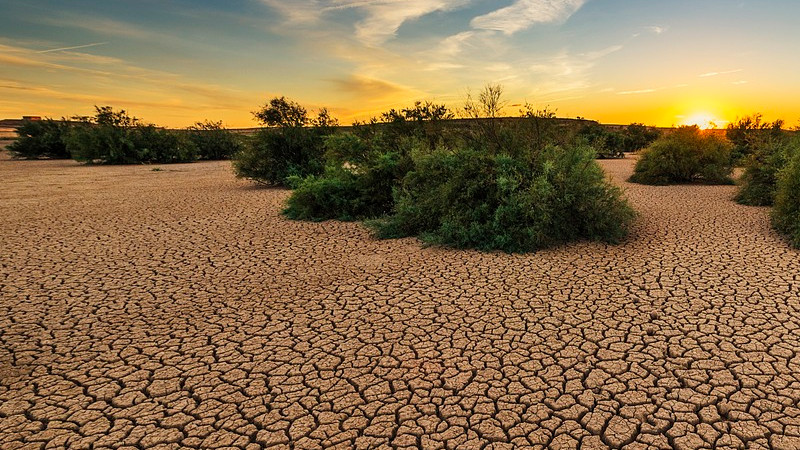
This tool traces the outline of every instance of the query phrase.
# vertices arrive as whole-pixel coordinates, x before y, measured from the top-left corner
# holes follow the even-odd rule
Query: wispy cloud
[[[42,54],[44,53],[59,52],[71,50],[80,49],[98,46],[107,44],[107,42],[100,42],[94,43],[74,46],[57,48],[38,51],[36,53]]]
[[[537,23],[557,23],[565,21],[581,8],[588,0],[517,0],[511,5],[472,19],[471,26],[476,29],[499,31],[509,35],[524,30]]]
[[[622,91],[616,93],[619,95],[631,95],[646,94],[655,92],[659,90],[660,89],[651,88],[649,89],[634,90],[626,91]]]
[[[651,33],[658,35],[665,33],[670,28],[663,26],[649,26],[645,27],[645,30]]]
[[[406,22],[417,19],[434,12],[443,11],[450,11],[468,5],[471,0],[331,0],[327,1],[315,0],[302,0],[289,2],[284,0],[261,0],[276,10],[293,24],[311,24],[315,23],[328,13],[344,10],[357,10],[365,17],[355,24],[355,37],[361,42],[367,45],[374,46],[380,45],[395,36],[400,27]]]
[[[378,99],[396,96],[398,94],[407,94],[412,91],[405,87],[389,82],[374,78],[357,75],[352,75],[344,78],[338,78],[330,80],[339,90],[345,92],[354,97],[361,100],[366,99]]]
[[[431,13],[439,11],[449,11],[467,4],[469,0],[378,0],[374,1],[345,2],[344,8],[360,8],[366,15],[366,19],[356,24],[356,36],[361,42],[371,45],[379,45],[393,37],[405,22],[417,19]]]
[[[708,77],[712,77],[716,76],[729,74],[738,73],[743,71],[743,69],[736,69],[732,70],[715,72],[710,72],[702,74],[701,73],[698,77],[704,78]]]

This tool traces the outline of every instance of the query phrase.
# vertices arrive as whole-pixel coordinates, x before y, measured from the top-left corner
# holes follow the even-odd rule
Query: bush
[[[329,219],[354,220],[374,218],[390,213],[394,203],[393,192],[412,167],[411,153],[442,144],[447,140],[441,121],[452,118],[452,114],[445,106],[427,102],[417,102],[411,107],[398,110],[393,109],[366,123],[357,124],[353,132],[328,135],[324,139],[324,154],[327,168],[321,176],[310,176],[305,179],[294,177],[287,183],[296,187],[284,212],[291,219],[320,221]]]
[[[217,122],[206,121],[204,122],[198,122],[193,126],[189,128],[189,137],[195,148],[198,159],[205,160],[218,160],[229,159],[239,152],[244,148],[242,140],[240,136],[224,128],[221,121]]]
[[[310,120],[305,109],[296,103],[282,97],[273,99],[253,115],[266,127],[255,135],[250,146],[247,146],[234,156],[233,166],[237,176],[265,184],[286,186],[289,180],[322,174],[325,166],[324,153],[324,137],[333,133],[338,122],[330,116],[327,110],[323,108],[315,120]]]
[[[529,120],[507,122],[496,120],[502,88],[490,85],[479,97],[480,104],[468,102],[467,111],[479,119],[463,130],[460,140],[454,135],[443,138],[432,119],[410,120],[406,111],[418,111],[421,105],[384,116],[396,119],[381,127],[376,118],[368,127],[358,127],[355,134],[332,135],[325,140],[327,167],[322,176],[310,176],[301,181],[289,200],[285,213],[289,218],[311,220],[335,218],[348,220],[374,218],[366,223],[382,238],[418,236],[427,242],[462,248],[477,248],[482,250],[529,251],[580,238],[616,242],[625,236],[634,214],[619,189],[606,182],[602,169],[594,161],[594,149],[586,147],[539,146],[549,135],[536,120],[548,118],[545,113],[526,116]],[[398,126],[407,127],[404,139],[397,132]]]
[[[624,157],[624,144],[625,138],[621,133],[612,131],[596,122],[584,126],[579,130],[576,137],[579,143],[593,147],[596,153],[596,158],[604,159],[611,158],[619,158]]]
[[[246,147],[235,156],[233,162],[235,172],[238,177],[247,178],[259,183],[274,185],[285,186],[289,177],[299,177],[304,178],[310,175],[320,175],[324,169],[324,157],[323,138],[325,134],[316,128],[296,127],[275,129],[270,128],[259,130],[253,138],[250,146]]]
[[[454,151],[441,150],[417,157],[415,170],[409,173],[397,195],[394,214],[388,218],[370,223],[380,237],[389,238],[419,235],[425,242],[463,248],[525,252],[579,239],[618,242],[625,236],[635,213],[622,198],[621,191],[606,181],[602,169],[594,162],[594,150],[588,147],[562,148],[550,146],[536,157],[526,159],[503,154],[493,155],[482,149],[465,148]]]
[[[32,121],[26,120],[17,130],[19,138],[7,147],[14,157],[19,158],[32,159],[44,157],[58,159],[67,159],[71,157],[64,140],[70,129],[70,123],[64,120],[58,121],[48,118],[43,120]]]
[[[648,127],[640,123],[631,123],[626,127],[622,133],[623,141],[622,147],[624,152],[634,152],[645,148],[654,142],[661,136],[661,132],[657,129],[652,127]]]
[[[634,173],[630,178],[630,182],[655,185],[698,182],[710,184],[732,184],[730,176],[732,171],[730,143],[709,133],[702,133],[697,126],[684,126],[656,141],[642,153],[635,166]]]
[[[779,232],[786,236],[790,244],[800,249],[800,147],[794,145],[787,153],[787,165],[779,172],[772,216],[773,227]]]
[[[782,133],[783,120],[777,120],[774,122],[763,122],[761,114],[757,113],[751,116],[746,116],[729,124],[726,129],[726,137],[733,145],[731,157],[734,164],[740,164],[746,161],[747,158],[752,155],[767,141],[775,138],[779,138]]]
[[[325,172],[321,177],[311,176],[299,182],[288,202],[288,207],[283,211],[290,219],[319,221],[328,219],[357,220],[378,217],[390,213],[393,206],[393,191],[411,168],[410,149],[418,140],[408,138],[400,151],[390,150],[381,146],[381,140],[368,141],[351,134],[341,134],[326,137],[326,154],[328,162]]]
[[[777,138],[764,141],[755,146],[749,156],[745,158],[745,170],[740,180],[740,187],[735,200],[741,204],[755,206],[770,206],[774,203],[778,174],[785,165],[791,143],[786,138]]]
[[[190,162],[196,159],[193,145],[185,135],[159,128],[151,124],[144,124],[134,117],[128,115],[125,110],[115,111],[110,107],[96,107],[96,117],[84,120],[82,124],[73,127],[66,139],[67,148],[74,159],[89,163],[114,164],[163,163],[175,163]]]

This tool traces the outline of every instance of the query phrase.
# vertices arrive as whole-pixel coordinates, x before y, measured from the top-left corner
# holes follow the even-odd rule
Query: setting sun
[[[696,125],[702,129],[712,129],[721,127],[725,125],[727,121],[722,120],[709,113],[702,112],[700,113],[696,113],[686,117],[680,125]]]

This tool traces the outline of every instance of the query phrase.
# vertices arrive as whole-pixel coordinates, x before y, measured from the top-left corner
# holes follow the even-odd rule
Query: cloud
[[[646,29],[645,30],[651,33],[658,35],[665,33],[669,29],[668,27],[660,26],[648,26],[644,28]]]
[[[417,19],[431,13],[441,11],[450,11],[469,4],[470,0],[308,0],[291,1],[279,0],[261,0],[266,4],[276,10],[285,18],[294,24],[313,24],[320,20],[325,14],[343,10],[357,10],[365,17],[355,24],[355,37],[364,44],[371,46],[376,46],[382,44],[395,36],[400,27],[408,21]]]
[[[528,28],[536,23],[560,23],[565,21],[581,8],[587,0],[517,0],[510,6],[496,10],[485,15],[476,17],[471,22],[471,26],[476,29],[499,31],[509,35]]]
[[[356,36],[360,41],[369,45],[379,45],[395,36],[399,28],[407,21],[417,19],[431,13],[439,11],[449,11],[467,4],[468,0],[384,0],[380,1],[348,2],[347,8],[359,8],[365,12],[367,18],[356,24]]]
[[[622,45],[614,45],[597,51],[586,53],[582,55],[591,60],[599,59],[621,50],[624,48]]]
[[[651,89],[634,90],[628,91],[623,91],[617,92],[617,95],[631,95],[646,94],[655,92],[659,90],[660,89],[656,89],[651,88]]]
[[[714,77],[714,76],[730,74],[742,72],[744,70],[742,69],[734,69],[736,70],[732,70],[717,72],[710,72],[699,75],[699,77]]]
[[[343,78],[338,78],[329,80],[335,85],[338,90],[345,92],[359,99],[377,99],[393,97],[399,94],[406,94],[410,92],[410,89],[393,83],[373,78],[357,75],[353,75]]]
[[[98,46],[107,44],[107,42],[100,42],[94,43],[74,46],[57,48],[45,50],[35,52],[41,54],[45,53],[58,52],[70,50],[80,49]]]

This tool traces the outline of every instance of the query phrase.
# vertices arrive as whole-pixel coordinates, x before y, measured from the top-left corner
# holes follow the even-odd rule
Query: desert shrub
[[[205,160],[218,160],[229,159],[243,149],[243,141],[239,135],[224,128],[221,121],[217,122],[206,121],[204,122],[198,122],[189,129],[189,137],[195,148],[198,159]]]
[[[657,185],[698,182],[710,184],[729,184],[733,182],[730,177],[732,169],[730,144],[710,133],[704,133],[696,126],[684,126],[656,141],[641,154],[630,180],[637,183]]]
[[[444,106],[428,102],[416,102],[413,106],[397,110],[393,109],[378,116],[365,123],[356,124],[352,133],[338,133],[325,136],[324,143],[325,170],[323,174],[302,179],[293,176],[288,182],[296,189],[289,199],[285,214],[292,219],[305,220],[325,220],[329,219],[354,220],[373,218],[389,213],[393,206],[393,191],[412,167],[411,153],[446,144],[451,138],[441,122],[452,117],[452,113]]]
[[[770,139],[763,140],[752,148],[752,152],[744,159],[745,170],[739,181],[740,186],[735,199],[741,204],[756,206],[770,206],[774,203],[779,171],[786,165],[787,157],[793,146],[797,146],[797,142],[791,142],[787,137],[778,137]]]
[[[578,239],[588,239],[617,242],[624,237],[635,214],[622,197],[621,191],[606,181],[602,169],[594,162],[594,150],[588,147],[561,148],[550,146],[532,157],[513,156],[505,153],[492,153],[483,148],[466,147],[455,150],[438,150],[431,153],[415,155],[415,168],[405,178],[395,200],[394,213],[387,218],[370,222],[379,237],[390,238],[419,235],[425,242],[463,248],[525,252]]]
[[[438,145],[447,145],[457,139],[458,133],[448,126],[448,121],[455,117],[454,113],[443,104],[438,104],[428,101],[424,102],[418,101],[409,107],[389,110],[365,122],[355,122],[353,129],[354,134],[368,141],[379,143],[382,147],[398,149],[404,145],[406,140],[410,138],[417,139],[425,142],[432,147]]]
[[[595,121],[585,126],[579,130],[576,136],[577,141],[581,144],[590,146],[595,149],[596,157],[601,159],[614,158],[619,158],[624,156],[624,136],[618,132],[609,130]]]
[[[774,205],[772,213],[772,224],[776,230],[786,236],[790,244],[800,249],[800,148],[793,146],[787,156],[787,164],[778,174]]]
[[[646,148],[660,137],[661,133],[659,130],[653,127],[648,127],[641,123],[631,123],[621,132],[623,140],[622,147],[624,152],[634,152]]]
[[[341,219],[366,219],[380,238],[419,236],[427,242],[462,248],[469,247],[485,250],[530,251],[550,245],[585,238],[617,243],[625,235],[634,215],[618,188],[609,184],[594,159],[594,150],[588,147],[539,146],[544,138],[543,128],[536,129],[535,120],[548,118],[537,116],[514,122],[498,120],[501,88],[491,85],[480,94],[477,104],[468,102],[466,110],[481,119],[460,130],[462,135],[443,138],[430,118],[414,119],[406,112],[418,110],[419,104],[400,113],[381,116],[394,118],[392,122],[375,122],[355,129],[355,133],[330,136],[325,139],[326,171],[320,176],[310,176],[301,181],[289,199],[285,214],[291,218],[308,220]],[[403,127],[402,135],[395,126]]]
[[[96,115],[73,127],[66,139],[67,148],[74,159],[89,163],[114,164],[163,163],[192,162],[195,158],[194,146],[184,134],[156,127],[155,125],[143,123],[123,110],[115,111],[110,107],[96,107]]]
[[[266,184],[286,186],[289,180],[322,174],[325,168],[324,151],[324,137],[333,133],[338,124],[323,107],[316,119],[310,119],[305,108],[294,102],[281,97],[273,99],[253,114],[266,128],[261,129],[252,139],[251,145],[245,147],[234,156],[233,165],[237,176]]]
[[[243,148],[233,159],[234,169],[238,177],[250,179],[259,183],[285,186],[289,177],[299,177],[304,178],[310,175],[320,175],[324,169],[324,155],[323,138],[325,134],[319,128],[299,127],[287,127],[278,129],[266,128],[258,131],[252,140],[250,145]]]
[[[66,120],[58,121],[48,118],[43,120],[31,121],[27,120],[17,129],[18,139],[7,147],[14,157],[19,158],[33,159],[42,157],[58,159],[69,159],[70,155],[65,142],[66,135],[70,132],[70,124]]]
[[[779,138],[782,133],[783,120],[777,120],[774,122],[764,122],[761,114],[757,113],[751,116],[746,116],[731,123],[726,128],[726,137],[733,145],[731,157],[734,164],[738,164],[745,163],[747,158],[758,150],[765,142],[775,138]]]
[[[287,208],[283,211],[290,219],[315,221],[331,219],[337,219],[346,221],[378,217],[389,213],[393,206],[393,190],[407,170],[407,159],[397,153],[384,153],[377,156],[366,165],[355,168],[328,166],[325,173],[319,177],[311,176],[302,181],[289,199]]]
[[[348,220],[356,220],[378,217],[389,213],[393,206],[393,191],[410,169],[412,162],[411,157],[412,147],[423,144],[417,138],[408,138],[398,147],[388,147],[383,139],[368,140],[349,133],[327,136],[325,145],[327,164],[325,171],[321,176],[310,176],[299,182],[288,201],[288,205],[284,212],[289,218],[300,220],[311,220],[315,221],[331,219]]]

